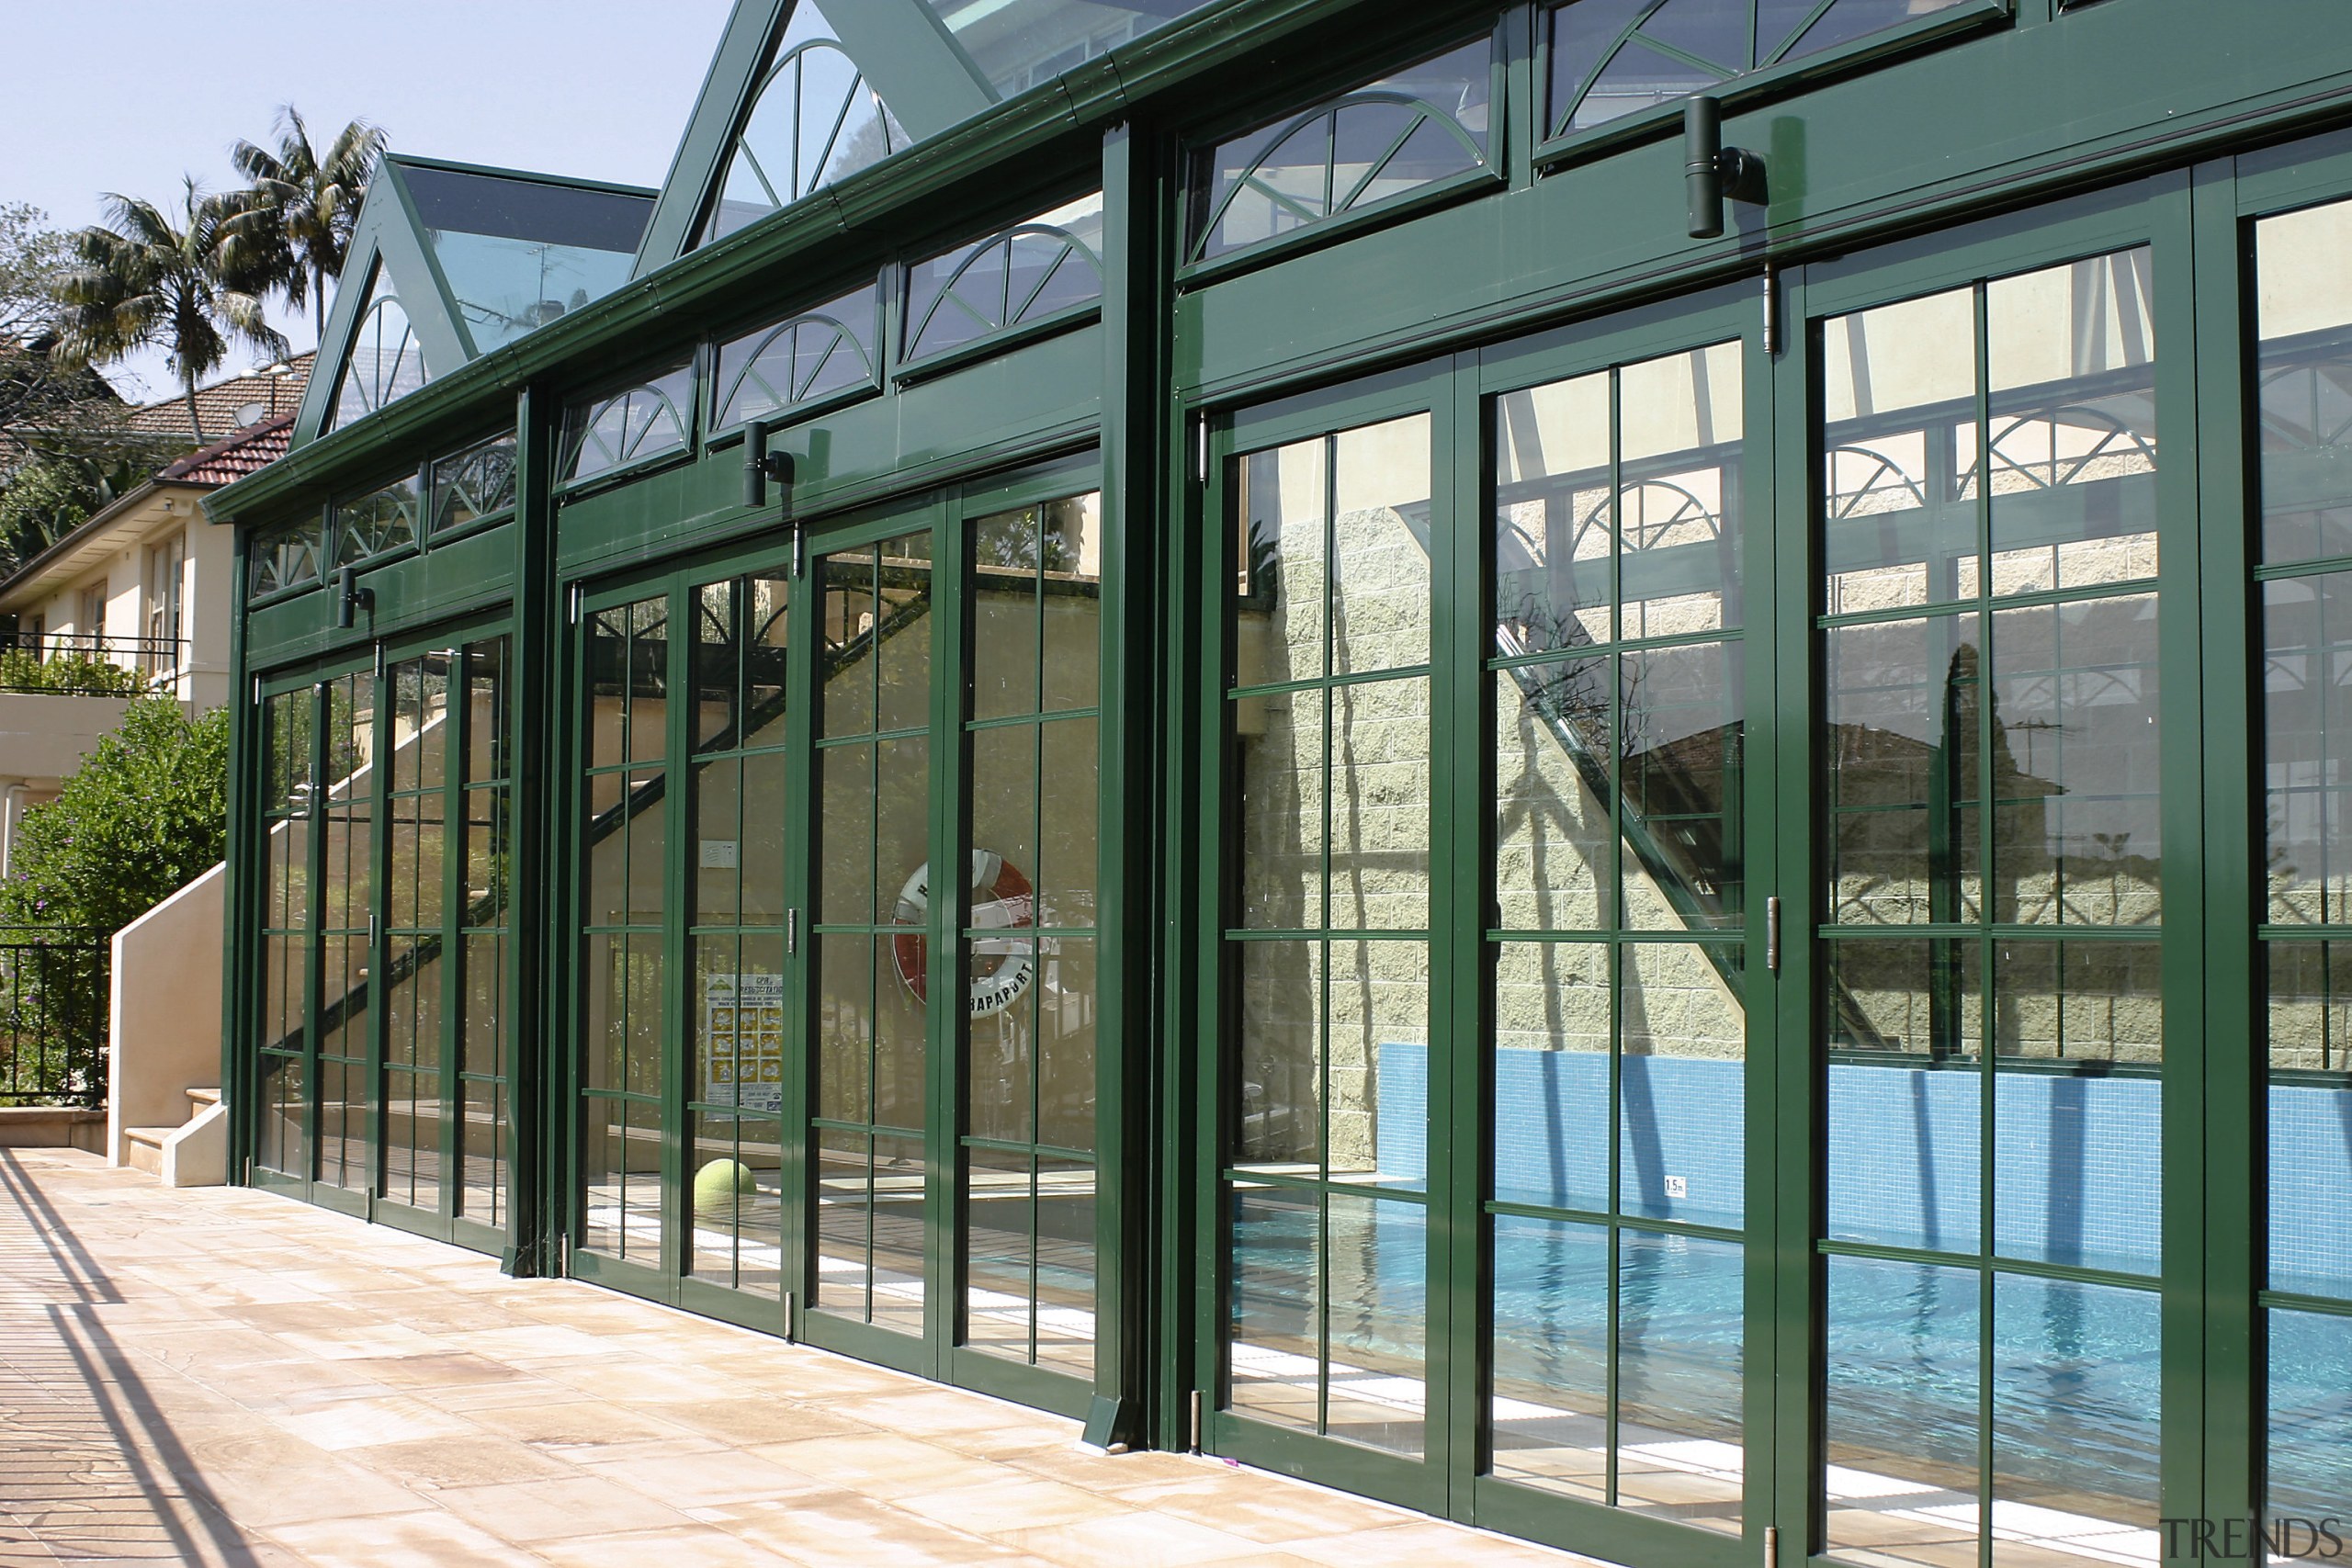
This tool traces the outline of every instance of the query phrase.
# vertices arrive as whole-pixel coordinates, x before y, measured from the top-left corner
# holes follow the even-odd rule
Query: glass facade
[[[1566,0],[1443,17],[1306,6],[876,2],[745,12],[658,215],[558,241],[611,258],[628,225],[725,244],[463,374],[220,498],[244,549],[232,959],[236,1153],[256,1183],[769,1333],[1086,1419],[1091,1442],[1199,1450],[1642,1568],[1726,1568],[1780,1556],[1863,1568],[2186,1563],[2197,1522],[2265,1521],[2271,1562],[2323,1557],[2304,1529],[2352,1497],[2352,886],[2340,828],[2352,731],[2352,139],[2290,95],[2352,71],[2352,44],[2297,8],[1982,0]],[[1766,173],[1723,241],[1692,241],[1674,100],[1706,91]],[[346,628],[326,582],[362,561],[375,599]],[[505,232],[451,207],[435,232]]]

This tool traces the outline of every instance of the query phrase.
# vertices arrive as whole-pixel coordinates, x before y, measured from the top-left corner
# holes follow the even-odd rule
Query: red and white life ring
[[[1035,894],[1031,883],[1020,870],[996,852],[975,849],[971,858],[970,928],[983,931],[1026,930],[1035,926]],[[1034,981],[1035,967],[1032,943],[981,936],[970,941],[975,962],[967,1005],[972,1017],[986,1017],[1007,1010],[1023,995]],[[892,937],[893,960],[900,979],[919,1003],[927,1001],[928,937],[919,928]],[[928,923],[930,868],[926,861],[903,884],[893,916],[899,926],[922,928]],[[992,955],[997,960],[990,969],[978,966]]]

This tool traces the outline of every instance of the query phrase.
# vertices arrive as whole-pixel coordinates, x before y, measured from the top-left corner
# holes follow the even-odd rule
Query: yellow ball
[[[734,1209],[736,1196],[753,1194],[757,1190],[756,1178],[750,1168],[737,1161],[722,1157],[708,1161],[696,1172],[694,1184],[695,1206],[698,1212],[731,1213]]]

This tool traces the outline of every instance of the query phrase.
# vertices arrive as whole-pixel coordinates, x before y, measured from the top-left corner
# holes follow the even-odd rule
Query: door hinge
[[[576,625],[580,621],[583,592],[582,584],[574,582],[569,588],[566,616],[569,624]]]
[[[380,931],[380,918],[378,914],[370,912],[368,928],[368,940],[369,946],[372,948],[379,944]]]
[[[796,521],[790,525],[793,542],[791,577],[797,581],[806,575],[806,527]]]
[[[262,703],[262,679],[258,673],[253,677],[252,687],[254,705],[259,706]]]
[[[1769,265],[1764,268],[1762,299],[1763,319],[1762,349],[1768,359],[1777,356],[1779,349],[1780,284],[1778,269]]]
[[[1194,471],[1196,479],[1204,483],[1208,480],[1208,432],[1205,418],[1195,422],[1193,428],[1194,441]]]
[[[379,641],[374,650],[374,673],[379,680],[385,676],[387,665],[385,646]]]
[[[1780,972],[1781,957],[1781,898],[1778,896],[1770,896],[1766,902],[1765,961],[1768,973],[1776,975]]]
[[[1764,1568],[1779,1568],[1779,1531],[1777,1526],[1767,1526],[1764,1532]]]
[[[1189,1450],[1195,1455],[1204,1452],[1204,1394],[1203,1391],[1195,1389],[1190,1393],[1190,1418]]]
[[[786,1344],[796,1343],[795,1329],[795,1297],[792,1292],[786,1291],[782,1293],[783,1319],[783,1337]]]
[[[786,909],[785,926],[786,950],[788,954],[797,953],[799,910],[796,908]]]

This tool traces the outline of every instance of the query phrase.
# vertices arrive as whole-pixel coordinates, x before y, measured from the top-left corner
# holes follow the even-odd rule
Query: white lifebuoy
[[[994,852],[977,849],[972,852],[970,927],[983,931],[1016,931],[1035,925],[1035,888],[1021,871]],[[972,1017],[986,1017],[1007,1010],[1025,993],[1035,977],[1034,949],[1030,943],[977,937],[970,942],[976,960],[993,953],[999,959],[992,969],[973,973],[967,1004]],[[919,1002],[927,1002],[928,937],[917,929],[892,937],[893,961],[902,983]],[[920,928],[927,924],[930,870],[926,861],[903,884],[893,913],[897,924]]]

